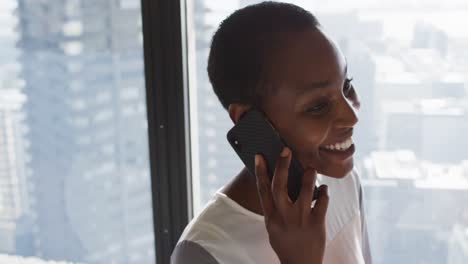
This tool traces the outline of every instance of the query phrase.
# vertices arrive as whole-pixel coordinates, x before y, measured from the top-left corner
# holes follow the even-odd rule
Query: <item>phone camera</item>
[[[241,145],[239,141],[237,139],[233,139],[232,141],[234,145],[235,148],[240,151],[241,149]]]

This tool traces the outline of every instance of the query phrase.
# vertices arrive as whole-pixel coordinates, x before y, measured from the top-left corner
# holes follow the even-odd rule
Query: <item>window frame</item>
[[[170,263],[170,255],[186,225],[193,216],[190,151],[190,129],[188,90],[187,36],[186,25],[186,1],[156,0],[141,0],[146,97],[148,124],[149,154],[150,159],[153,221],[155,240],[156,263]]]

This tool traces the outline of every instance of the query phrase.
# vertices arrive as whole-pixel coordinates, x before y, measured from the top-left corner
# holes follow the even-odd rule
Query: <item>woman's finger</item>
[[[288,177],[289,171],[289,167],[291,159],[291,151],[289,148],[285,147],[280,154],[280,156],[277,161],[272,182],[273,199],[277,208],[282,211],[286,210],[290,204],[290,200],[288,195],[287,184]]]
[[[329,199],[328,190],[328,186],[326,185],[321,185],[319,188],[319,196],[312,211],[314,215],[314,219],[316,219],[322,222],[323,223],[325,223],[327,208],[328,210]]]
[[[257,180],[257,188],[263,212],[265,217],[268,218],[273,213],[274,209],[274,203],[271,191],[271,183],[268,176],[266,166],[263,157],[258,153],[255,157],[255,172]]]
[[[302,210],[304,216],[305,215],[309,215],[311,210],[311,207],[314,195],[317,174],[315,169],[308,169],[304,174],[302,178],[302,185],[300,195],[297,202],[298,202],[301,210]]]

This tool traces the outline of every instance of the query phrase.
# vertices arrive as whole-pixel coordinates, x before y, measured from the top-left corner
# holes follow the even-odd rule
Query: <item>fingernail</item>
[[[289,148],[286,147],[285,146],[280,154],[280,156],[284,158],[288,156],[289,154]]]
[[[255,166],[258,166],[259,164],[259,156],[257,153],[255,156]]]
[[[324,187],[325,194],[328,196],[329,194],[328,190],[328,186],[326,184]]]

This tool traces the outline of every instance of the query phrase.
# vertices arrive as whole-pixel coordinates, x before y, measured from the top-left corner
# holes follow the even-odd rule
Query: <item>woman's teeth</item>
[[[332,150],[345,151],[350,148],[353,145],[353,141],[351,137],[343,142],[330,145],[324,146],[325,149]]]

